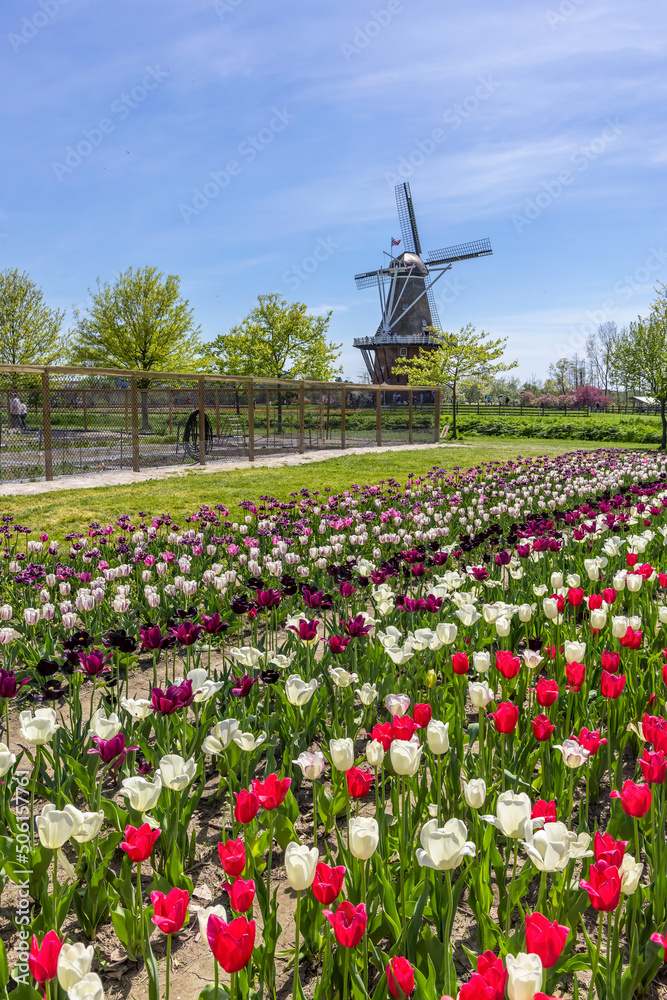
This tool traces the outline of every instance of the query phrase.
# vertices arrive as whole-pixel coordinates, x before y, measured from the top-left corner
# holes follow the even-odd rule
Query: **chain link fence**
[[[48,367],[0,366],[0,481],[35,480],[115,470],[135,470],[187,464],[260,459],[270,455],[386,444],[406,445],[439,440],[441,393],[430,387],[398,387],[224,377],[189,373],[181,374],[61,367]]]

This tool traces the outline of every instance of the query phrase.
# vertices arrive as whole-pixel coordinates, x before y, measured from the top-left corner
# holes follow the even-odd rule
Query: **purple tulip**
[[[202,627],[205,633],[210,634],[216,634],[220,632],[225,632],[229,627],[228,623],[222,621],[218,612],[211,615],[202,614],[201,617]]]
[[[115,769],[119,768],[125,760],[128,753],[140,749],[136,746],[126,747],[124,734],[119,734],[108,740],[104,740],[98,737],[93,737],[92,740],[96,746],[87,751],[88,754],[98,754],[104,764],[110,765]]]
[[[288,626],[288,629],[297,633],[302,640],[307,641],[311,641],[317,637],[317,627],[320,621],[316,620],[308,621],[300,618],[298,628],[295,626]]]
[[[280,591],[276,589],[271,589],[264,591],[257,590],[257,606],[264,609],[278,606],[281,601]]]
[[[29,679],[27,678],[17,682],[14,672],[0,669],[0,698],[5,699],[14,698],[19,688],[28,683]]]
[[[158,688],[153,688],[151,692],[151,701],[154,709],[163,715],[170,715],[183,708],[186,708],[191,705],[194,699],[194,694],[191,680],[185,680],[180,684],[168,687],[165,692]]]
[[[193,623],[189,621],[186,621],[176,627],[170,629],[171,634],[184,646],[189,646],[195,643],[198,639],[203,631],[202,626]]]
[[[258,678],[251,679],[248,674],[240,678],[234,678],[234,686],[231,691],[232,695],[238,698],[243,697],[243,698],[247,697],[251,690],[253,685],[257,683]]]
[[[79,653],[79,659],[82,669],[76,672],[84,672],[90,676],[96,676],[110,671],[106,665],[111,658],[113,654],[104,654],[104,650],[93,649],[88,653]]]
[[[322,590],[315,592],[304,587],[302,593],[302,598],[305,605],[312,609],[320,608],[325,609],[330,609],[334,603],[330,594],[325,594]]]
[[[163,635],[158,625],[140,628],[140,632],[142,639],[142,649],[150,651],[172,648],[175,645],[176,637],[170,634]]]
[[[349,636],[366,636],[374,626],[367,625],[363,615],[359,615],[353,618],[351,617],[346,621],[341,621],[340,625]]]

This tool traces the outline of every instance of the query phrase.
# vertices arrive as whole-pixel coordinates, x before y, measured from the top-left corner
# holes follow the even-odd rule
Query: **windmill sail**
[[[405,250],[421,254],[421,246],[414,212],[409,183],[404,182],[395,186],[395,191],[398,213]]]

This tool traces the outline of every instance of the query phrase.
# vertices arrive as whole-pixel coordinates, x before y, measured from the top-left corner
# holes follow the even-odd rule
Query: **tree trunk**
[[[661,449],[663,451],[667,449],[667,419],[665,411],[667,401],[663,398],[660,403],[661,407],[662,434]]]
[[[454,382],[452,389],[452,405],[453,409],[452,428],[452,439],[456,439],[457,435],[456,414],[456,382]]]

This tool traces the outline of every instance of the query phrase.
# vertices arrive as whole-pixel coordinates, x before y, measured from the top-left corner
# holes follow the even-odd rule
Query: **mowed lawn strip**
[[[416,451],[400,445],[395,451],[344,456],[302,465],[212,472],[198,471],[179,477],[151,480],[137,484],[70,490],[26,496],[0,497],[0,514],[9,514],[35,531],[46,530],[52,537],[60,539],[70,531],[85,530],[90,522],[111,523],[122,513],[140,520],[139,511],[151,516],[169,513],[180,523],[184,517],[193,513],[203,504],[224,503],[235,520],[241,500],[259,501],[262,495],[287,500],[292,492],[302,489],[341,492],[353,484],[370,485],[392,478],[404,484],[410,475],[423,475],[436,466],[451,470],[456,466],[465,469],[490,461],[507,461],[522,456],[557,455],[580,449],[590,451],[605,446],[574,440],[549,441],[530,439],[474,439],[463,447],[438,447]],[[615,443],[613,447],[652,450],[650,446]]]

